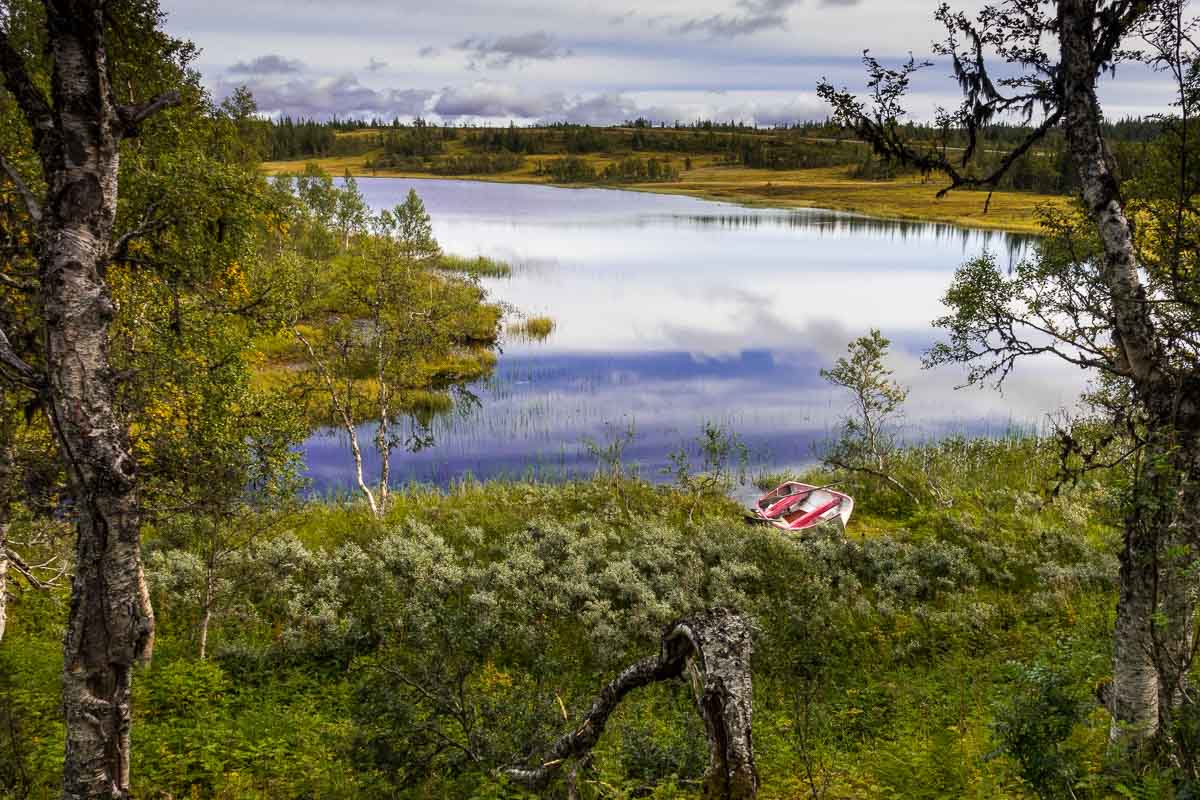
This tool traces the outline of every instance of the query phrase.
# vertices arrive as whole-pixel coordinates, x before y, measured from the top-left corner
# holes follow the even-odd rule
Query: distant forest
[[[412,122],[334,118],[326,121],[285,117],[277,120],[243,121],[262,158],[275,161],[362,155],[367,168],[447,175],[497,174],[521,169],[530,157],[536,174],[548,175],[561,182],[620,182],[673,180],[692,168],[692,159],[703,157],[708,165],[774,170],[788,170],[847,166],[855,178],[887,180],[900,174],[897,167],[878,158],[865,143],[855,141],[830,121],[798,123],[781,127],[761,128],[741,123],[709,121],[667,124],[640,119],[603,127],[563,123],[530,127],[440,126],[418,118]],[[1070,166],[1061,130],[1052,132],[1037,149],[1022,157],[997,188],[1051,194],[1072,193],[1077,180]],[[1105,133],[1123,175],[1134,175],[1145,156],[1146,147],[1160,132],[1157,120],[1132,118],[1107,123]],[[1025,125],[995,124],[980,131],[980,144],[969,169],[982,173],[994,167],[1000,156],[1029,133]],[[966,134],[909,122],[906,127],[911,141],[941,141],[949,149],[966,145]],[[615,163],[599,168],[580,159],[580,155],[606,157]]]

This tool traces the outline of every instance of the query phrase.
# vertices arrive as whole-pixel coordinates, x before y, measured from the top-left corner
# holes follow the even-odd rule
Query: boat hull
[[[760,497],[751,510],[758,519],[786,531],[800,531],[813,528],[824,523],[837,522],[844,529],[852,515],[854,500],[849,496],[825,486],[815,486],[792,481],[783,484]]]

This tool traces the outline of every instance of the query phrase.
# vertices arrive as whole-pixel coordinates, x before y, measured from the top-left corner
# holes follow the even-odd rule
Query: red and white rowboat
[[[817,487],[797,482],[786,482],[760,498],[755,504],[753,511],[758,518],[783,530],[799,531],[839,517],[843,528],[848,523],[855,502],[849,496],[826,487]]]

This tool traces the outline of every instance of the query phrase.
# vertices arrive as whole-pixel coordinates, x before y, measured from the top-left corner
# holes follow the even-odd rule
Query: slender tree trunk
[[[378,492],[379,504],[378,513],[381,517],[386,510],[390,492],[390,457],[392,449],[385,423],[381,422],[377,433],[376,444],[380,460],[381,471]]]
[[[199,631],[198,657],[201,661],[206,659],[209,627],[210,627],[214,595],[214,578],[215,568],[211,560],[206,564],[205,582]]]
[[[2,643],[6,631],[7,613],[7,577],[9,564],[7,546],[7,538],[8,526],[0,523],[0,643]]]
[[[376,444],[380,460],[381,470],[379,486],[379,514],[382,515],[386,510],[390,489],[390,458],[392,447],[389,433],[390,411],[383,338],[384,334],[377,320],[376,327],[377,351],[377,367],[379,415]]]
[[[380,517],[380,511],[374,493],[365,481],[363,457],[352,415],[350,410],[352,401],[352,388],[348,388],[346,394],[346,403],[343,403],[332,374],[325,361],[318,356],[315,348],[294,324],[292,333],[302,343],[326,386],[335,412],[348,436],[354,462],[356,482],[367,502],[373,516]]]
[[[357,437],[357,432],[352,422],[348,420],[343,425],[349,437],[355,468],[356,482],[367,501],[372,514],[375,518],[380,516],[380,508],[373,492],[365,481],[363,456]]]
[[[1098,230],[1104,252],[1101,275],[1109,294],[1113,338],[1119,367],[1130,377],[1138,394],[1146,401],[1170,391],[1161,369],[1162,360],[1138,271],[1138,259],[1132,231],[1102,134],[1100,109],[1096,94],[1097,68],[1094,58],[1097,17],[1095,0],[1058,0],[1061,50],[1063,127],[1081,184],[1084,203]],[[1147,454],[1147,473],[1135,489],[1136,499],[1125,526],[1120,575],[1120,588],[1114,637],[1113,683],[1108,701],[1113,718],[1111,737],[1135,747],[1158,733],[1160,718],[1176,695],[1160,696],[1161,676],[1157,657],[1190,647],[1190,636],[1182,632],[1191,625],[1168,624],[1155,629],[1156,613],[1168,608],[1177,614],[1191,608],[1182,596],[1162,594],[1182,590],[1182,580],[1164,584],[1160,558],[1165,536],[1161,515],[1145,505],[1149,495],[1156,501],[1163,498],[1155,488],[1165,476],[1157,474],[1166,455],[1160,444],[1153,442]]]

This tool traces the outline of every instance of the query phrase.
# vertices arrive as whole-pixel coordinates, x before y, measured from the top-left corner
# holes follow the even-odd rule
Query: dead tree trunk
[[[628,692],[648,684],[680,677],[692,662],[700,673],[701,686],[697,699],[698,710],[705,722],[710,754],[702,795],[705,800],[752,800],[757,796],[758,778],[753,755],[752,714],[751,639],[746,621],[731,610],[717,607],[676,621],[664,630],[659,654],[637,661],[604,686],[579,725],[553,743],[538,767],[504,769],[508,778],[531,788],[543,788],[557,775],[567,761],[585,757],[597,743],[610,716]]]
[[[140,560],[139,509],[135,463],[129,450],[127,426],[114,407],[114,372],[109,359],[109,326],[115,310],[103,275],[110,255],[124,243],[113,239],[118,189],[119,145],[151,114],[180,100],[175,92],[138,105],[116,105],[107,59],[104,3],[97,0],[45,0],[47,52],[52,64],[49,99],[38,88],[4,30],[0,30],[0,73],[30,126],[47,191],[41,202],[14,177],[35,226],[46,375],[38,375],[11,350],[0,335],[0,357],[11,372],[42,394],[69,479],[76,517],[75,571],[64,648],[63,703],[67,725],[63,793],[66,798],[128,798],[132,670],[136,661],[149,656],[153,637],[153,618]]]

